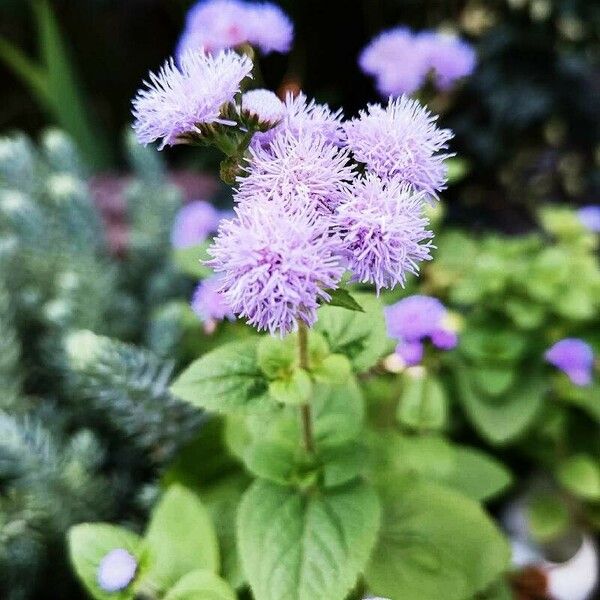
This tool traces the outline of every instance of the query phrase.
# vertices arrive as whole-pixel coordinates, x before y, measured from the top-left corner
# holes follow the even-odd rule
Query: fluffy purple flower
[[[242,44],[248,43],[257,47],[265,54],[272,52],[288,52],[293,39],[293,25],[284,12],[276,5],[269,3],[250,3],[239,0],[202,0],[192,7],[188,13],[185,28],[178,45],[177,56],[182,56],[187,50],[202,51],[211,53],[224,49],[233,48]]]
[[[434,32],[422,32],[416,36],[416,51],[422,58],[427,68],[433,71],[437,87],[441,90],[447,90],[458,80],[471,74],[476,67],[476,53],[471,45],[457,37]]]
[[[242,111],[250,116],[258,118],[259,122],[272,127],[276,125],[283,119],[285,111],[285,107],[283,103],[274,92],[266,89],[255,89],[244,93],[242,97]]]
[[[239,178],[239,187],[235,201],[255,203],[261,200],[279,200],[291,211],[303,208],[307,202],[313,209],[325,214],[331,213],[342,199],[344,192],[348,190],[354,176],[354,169],[349,163],[349,152],[328,143],[320,136],[301,135],[297,138],[289,132],[277,134],[268,147],[257,146],[250,149],[249,162],[245,168],[246,176]]]
[[[408,342],[402,341],[396,346],[395,353],[402,358],[406,366],[414,366],[420,364],[423,358],[424,352],[424,345],[419,341]]]
[[[234,313],[258,329],[283,335],[296,329],[298,318],[310,326],[316,321],[319,300],[329,300],[327,289],[336,288],[344,271],[339,255],[339,240],[329,234],[327,223],[312,210],[307,209],[289,214],[283,211],[279,202],[257,202],[252,204],[244,203],[236,208],[237,218],[221,222],[217,238],[208,253],[213,257],[209,263],[221,277],[220,290]]]
[[[403,96],[397,100],[390,100],[385,108],[378,104],[372,104],[356,118],[344,124],[348,145],[354,154],[356,160],[366,165],[367,169],[384,179],[397,178],[432,197],[437,198],[438,193],[444,189],[447,179],[447,168],[444,161],[451,155],[446,152],[448,141],[454,136],[449,129],[441,129],[436,124],[437,118],[415,100]]]
[[[210,330],[214,329],[216,323],[225,319],[233,320],[235,316],[229,307],[223,295],[219,290],[220,284],[220,280],[219,276],[212,276],[200,282],[194,292],[191,304],[192,310],[205,325]]]
[[[212,232],[216,231],[220,219],[220,215],[213,205],[208,202],[201,200],[196,200],[185,205],[177,212],[171,232],[171,237],[172,245],[176,248],[183,248],[198,245],[205,241]]]
[[[248,57],[239,55],[232,51],[225,51],[212,56],[199,52],[188,52],[183,54],[178,67],[171,58],[166,62],[157,74],[151,72],[145,89],[141,89],[133,101],[135,121],[134,126],[139,143],[146,144],[162,139],[161,147],[176,144],[182,136],[188,133],[201,133],[198,126],[214,123],[231,124],[221,117],[222,106],[232,101],[239,90],[242,80],[251,74],[252,63]]]
[[[600,205],[589,205],[579,209],[577,212],[578,219],[587,229],[593,232],[600,232]]]
[[[574,338],[566,338],[556,343],[545,353],[545,357],[548,362],[564,372],[575,385],[582,386],[586,386],[591,383],[594,364],[594,354],[590,345],[580,339]]]
[[[373,175],[368,175],[364,178],[356,181],[352,189],[344,191],[345,197],[332,219],[335,229],[343,240],[345,252],[354,281],[374,284],[379,292],[381,288],[393,288],[396,284],[404,285],[407,273],[417,274],[421,261],[430,259],[431,239],[434,235],[427,229],[428,221],[423,215],[423,203],[424,195],[403,184],[399,180],[384,181]]]
[[[126,588],[134,578],[137,570],[137,562],[134,556],[124,549],[119,548],[110,551],[103,557],[99,565],[96,576],[99,587],[106,592],[113,593],[120,591]]]
[[[405,27],[399,27],[381,33],[368,44],[359,57],[359,65],[365,73],[376,77],[377,87],[381,94],[385,96],[398,96],[404,94],[410,94],[420,88],[424,83],[428,70],[428,66],[422,53],[416,51],[414,37],[411,31]]]

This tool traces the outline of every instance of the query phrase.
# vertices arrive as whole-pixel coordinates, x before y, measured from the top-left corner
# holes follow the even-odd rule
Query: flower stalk
[[[300,406],[301,425],[303,445],[307,453],[312,454],[315,452],[315,446],[312,422],[311,408],[309,403],[305,403]],[[308,329],[304,321],[298,320],[298,339],[299,361],[300,369],[308,370],[309,366],[308,345]]]

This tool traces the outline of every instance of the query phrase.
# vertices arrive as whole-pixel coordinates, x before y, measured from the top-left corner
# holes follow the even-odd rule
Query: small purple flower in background
[[[375,284],[378,293],[383,288],[394,288],[397,284],[404,285],[407,273],[417,274],[419,262],[430,259],[431,239],[434,235],[427,229],[428,221],[423,215],[424,194],[420,193],[396,180],[384,181],[373,175],[368,175],[364,178],[357,180],[351,189],[345,191],[344,198],[332,220],[335,229],[343,240],[345,253],[354,281]]]
[[[428,69],[433,71],[435,84],[439,90],[446,91],[458,80],[470,75],[476,67],[476,55],[472,46],[466,42],[455,36],[432,32],[423,32],[416,35],[417,53],[421,55]]]
[[[575,385],[582,386],[586,386],[591,383],[594,364],[594,354],[590,345],[580,339],[574,338],[566,338],[554,344],[545,354],[546,361],[564,372]]]
[[[220,291],[235,314],[260,330],[267,330],[272,334],[286,334],[296,329],[298,318],[310,326],[316,322],[319,300],[329,300],[327,289],[336,288],[345,270],[339,255],[339,240],[329,232],[327,220],[320,218],[316,212],[308,207],[290,214],[284,211],[280,202],[255,201],[238,205],[235,219],[222,221],[215,242],[208,251],[213,258],[208,263],[221,277]]]
[[[250,156],[245,170],[248,175],[239,178],[239,188],[235,198],[237,202],[247,202],[254,203],[260,200],[275,200],[283,203],[291,212],[303,208],[307,202],[313,209],[325,214],[330,214],[341,201],[343,192],[349,188],[354,176],[354,170],[349,164],[349,151],[327,143],[323,137],[306,135],[294,136],[288,131],[275,136],[267,148],[259,146],[250,149]]]
[[[200,282],[194,292],[191,304],[192,309],[204,325],[206,333],[213,333],[216,327],[217,323],[225,319],[234,320],[235,316],[227,304],[223,295],[219,290],[220,280],[219,276],[212,276]]]
[[[224,49],[232,48],[247,43],[257,47],[265,54],[276,52],[284,53],[289,51],[293,38],[293,25],[287,16],[277,5],[269,3],[251,3],[238,0],[202,0],[190,9],[187,16],[185,28],[178,45],[177,56],[181,57],[188,50],[212,53]]]
[[[399,340],[396,351],[405,361],[407,365],[412,366],[422,361],[423,343],[428,338],[434,346],[442,350],[450,350],[458,344],[457,333],[448,326],[448,312],[444,305],[436,298],[423,295],[414,295],[405,298],[396,303],[385,308],[385,316],[388,335],[392,338]]]
[[[577,215],[580,222],[589,230],[593,232],[600,232],[600,205],[588,205],[577,210]]]
[[[141,89],[133,101],[135,122],[134,129],[140,143],[147,144],[162,139],[161,148],[178,143],[180,137],[188,133],[200,133],[198,126],[216,123],[227,125],[232,124],[221,117],[221,110],[224,105],[233,101],[235,94],[239,91],[242,80],[251,75],[252,63],[248,57],[239,55],[232,51],[226,51],[212,56],[201,53],[187,52],[181,57],[180,66],[175,65],[173,59],[169,59],[157,74],[151,72],[145,89]]]
[[[211,233],[215,232],[221,217],[220,213],[208,202],[201,200],[197,200],[184,205],[178,212],[175,218],[171,233],[171,239],[172,245],[176,248],[184,248],[198,245],[205,241]]]
[[[452,155],[444,152],[448,146],[448,141],[454,136],[450,130],[439,128],[436,123],[437,118],[415,100],[403,96],[397,100],[390,100],[385,108],[378,104],[368,105],[367,111],[361,111],[359,117],[344,123],[348,146],[352,151],[356,160],[365,164],[368,170],[385,179],[396,178],[435,198],[445,187],[447,176],[445,160]]]
[[[134,556],[124,549],[119,548],[110,551],[103,557],[99,565],[96,576],[99,587],[104,591],[110,593],[114,593],[125,589],[131,582],[134,578],[137,570],[137,562]]]

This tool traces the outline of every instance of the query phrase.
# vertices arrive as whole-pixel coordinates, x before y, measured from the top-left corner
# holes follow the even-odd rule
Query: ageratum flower
[[[235,0],[202,0],[190,9],[187,16],[185,28],[178,45],[177,56],[181,57],[187,50],[202,51],[211,53],[224,49],[233,48],[242,44],[248,43],[257,47],[265,54],[275,51],[283,53],[289,51],[293,38],[293,25],[284,12],[276,5],[269,3],[256,4]]]
[[[566,338],[556,343],[545,353],[545,357],[548,362],[564,372],[575,385],[582,386],[586,386],[591,383],[594,364],[594,355],[592,347],[587,343],[580,339],[574,338]]]
[[[146,144],[162,139],[160,149],[167,145],[174,145],[186,134],[192,133],[201,134],[200,126],[215,123],[229,125],[233,123],[222,118],[221,110],[224,105],[233,101],[235,94],[239,92],[242,80],[251,75],[252,63],[248,57],[239,55],[232,51],[224,51],[212,56],[199,52],[187,52],[182,56],[179,67],[171,58],[166,62],[157,74],[151,73],[145,89],[141,89],[133,101],[135,121],[134,126],[139,143]]]
[[[341,146],[344,138],[344,133],[341,125],[343,117],[342,110],[332,111],[327,104],[318,103],[313,99],[309,101],[305,95],[301,93],[294,97],[291,93],[287,95],[285,101],[285,117],[280,129],[290,131],[294,136],[307,135],[318,135],[330,143]]]
[[[593,232],[600,232],[600,205],[589,205],[579,209],[577,212],[578,219],[587,229]]]
[[[103,557],[99,565],[96,576],[97,582],[100,588],[104,591],[110,593],[115,593],[124,589],[129,585],[134,578],[137,570],[137,562],[134,556],[125,549],[119,548],[110,551]]]
[[[171,239],[172,245],[176,248],[183,248],[198,245],[205,241],[212,232],[216,231],[221,215],[213,205],[208,202],[201,200],[197,200],[184,205],[178,212],[175,218],[171,232]]]
[[[212,276],[200,282],[194,292],[191,304],[192,310],[205,325],[205,327],[209,333],[213,331],[217,323],[227,318],[233,320],[235,316],[228,305],[222,293],[219,292],[220,280],[219,276]]]
[[[345,270],[339,255],[339,239],[329,234],[326,221],[308,207],[290,214],[284,211],[280,202],[254,202],[236,206],[236,218],[221,223],[217,237],[208,252],[213,258],[208,263],[221,277],[220,290],[234,313],[258,329],[283,335],[296,329],[298,318],[310,326],[316,322],[319,300],[329,301],[330,297],[326,290],[336,288]]]
[[[351,190],[345,190],[343,200],[332,219],[334,229],[344,241],[344,252],[355,281],[374,284],[378,293],[383,288],[394,288],[397,284],[404,285],[407,273],[417,274],[421,261],[430,259],[432,233],[426,229],[429,220],[423,216],[424,194],[416,192],[398,180],[385,181],[374,175],[368,175],[364,178],[356,181]]]
[[[344,123],[347,140],[356,160],[366,165],[367,169],[384,179],[397,179],[434,198],[444,189],[447,179],[447,169],[444,161],[451,155],[446,152],[448,141],[454,136],[449,129],[441,129],[436,124],[437,118],[415,100],[403,96],[397,100],[390,100],[385,108],[378,104],[370,104],[366,111],[361,111],[359,117]]]
[[[291,211],[302,209],[305,203],[322,214],[330,214],[342,199],[344,192],[348,190],[354,176],[354,169],[349,163],[349,152],[328,143],[322,136],[301,134],[297,137],[287,131],[276,135],[268,147],[257,146],[250,149],[250,154],[244,176],[238,178],[239,188],[235,198],[237,202],[255,202],[259,199],[281,201]]]

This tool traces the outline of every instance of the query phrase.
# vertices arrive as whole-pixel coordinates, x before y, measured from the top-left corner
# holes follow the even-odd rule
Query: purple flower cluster
[[[212,333],[216,327],[217,323],[225,319],[233,320],[235,316],[226,301],[223,295],[219,290],[221,284],[219,276],[212,276],[200,282],[196,288],[193,295],[191,305],[193,311],[204,324],[206,333]]]
[[[414,295],[405,298],[393,305],[386,307],[385,314],[388,335],[399,341],[395,351],[409,367],[420,363],[423,357],[424,349],[424,342],[429,339],[436,348],[444,350],[449,350],[455,347],[458,341],[456,332],[448,326],[448,311],[440,301],[433,297],[421,295]]]
[[[211,203],[201,200],[196,200],[186,204],[177,212],[171,232],[171,241],[174,248],[184,248],[198,245],[205,241],[211,233],[216,231],[220,220],[224,215],[217,210]]]
[[[232,48],[247,43],[256,47],[265,54],[273,52],[285,53],[289,51],[293,38],[293,25],[287,16],[277,5],[270,3],[252,3],[239,0],[202,0],[190,9],[187,16],[185,28],[179,42],[176,54],[180,57],[190,50],[212,53],[224,49]]]
[[[579,220],[585,228],[592,232],[600,233],[600,205],[589,205],[578,209],[577,214]]]
[[[580,386],[586,386],[591,383],[594,366],[594,355],[592,347],[587,343],[580,339],[576,338],[566,338],[557,342],[546,352],[545,357],[548,362],[565,373],[574,384]]]
[[[380,34],[362,51],[358,63],[364,73],[375,77],[378,91],[384,96],[398,96],[415,92],[425,84],[429,75],[432,74],[432,80],[437,89],[444,91],[452,87],[456,81],[471,74],[476,66],[476,57],[474,49],[467,43],[456,37],[430,31],[424,31],[416,34],[406,27],[398,27]]]

